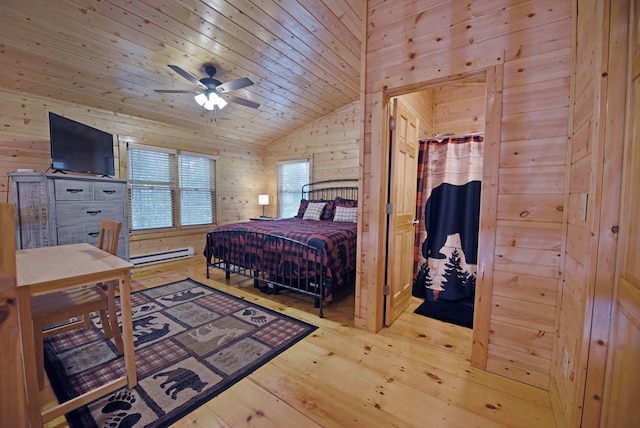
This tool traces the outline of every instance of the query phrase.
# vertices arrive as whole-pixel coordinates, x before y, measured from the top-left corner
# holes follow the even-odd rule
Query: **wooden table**
[[[118,389],[127,386],[132,389],[137,383],[136,377],[131,310],[129,270],[134,267],[131,263],[112,255],[89,244],[84,243],[22,250],[16,251],[16,260],[18,303],[26,388],[29,414],[28,418],[32,427],[36,427]],[[31,296],[83,285],[105,282],[119,279],[123,331],[125,375],[98,388],[41,413],[32,318],[31,313]]]

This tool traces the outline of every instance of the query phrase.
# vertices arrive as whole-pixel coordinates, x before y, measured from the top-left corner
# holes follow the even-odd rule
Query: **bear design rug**
[[[314,331],[317,327],[235,297],[192,280],[188,279],[131,294],[136,368],[138,384],[133,390],[123,388],[66,415],[70,427],[156,427],[169,425],[212,398]],[[124,374],[124,364],[112,340],[107,340],[100,326],[100,318],[96,315],[92,320],[94,327],[88,330],[76,330],[45,339],[45,367],[54,391],[62,402]]]

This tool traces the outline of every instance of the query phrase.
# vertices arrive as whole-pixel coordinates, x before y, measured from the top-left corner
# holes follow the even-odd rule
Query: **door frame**
[[[476,283],[473,338],[471,361],[472,366],[486,370],[495,249],[500,141],[501,131],[504,57],[503,52],[498,54],[425,70],[416,70],[400,77],[388,78],[373,85],[372,99],[371,126],[372,167],[378,166],[381,173],[379,183],[370,182],[370,188],[387,189],[390,181],[389,172],[390,100],[394,97],[458,81],[476,77],[485,77],[486,96],[485,115],[485,149],[483,161],[483,171],[479,238],[478,245],[478,273]],[[371,275],[377,278],[374,293],[367,293],[367,307],[375,309],[373,318],[366,321],[376,323],[372,326],[376,332],[384,326],[384,272],[387,262],[386,251],[388,234],[385,207],[388,202],[388,192],[383,192],[376,206],[379,215],[370,226],[379,230],[375,256],[378,261],[376,271]]]

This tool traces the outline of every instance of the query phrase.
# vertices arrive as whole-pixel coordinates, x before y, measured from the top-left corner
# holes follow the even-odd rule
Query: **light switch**
[[[581,194],[580,195],[580,217],[582,221],[586,222],[587,220],[587,215],[588,197],[588,193],[583,193]]]

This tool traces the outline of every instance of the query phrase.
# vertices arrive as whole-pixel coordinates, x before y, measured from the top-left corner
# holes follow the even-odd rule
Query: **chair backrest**
[[[98,240],[98,247],[103,250],[113,255],[117,254],[118,245],[121,228],[122,225],[121,222],[113,221],[114,220],[103,219],[101,222],[99,239]]]

